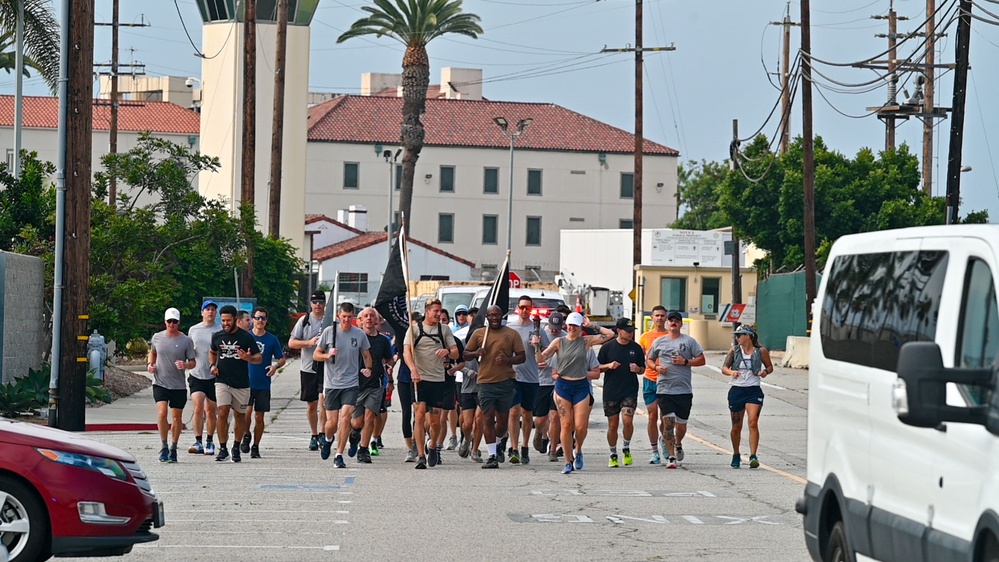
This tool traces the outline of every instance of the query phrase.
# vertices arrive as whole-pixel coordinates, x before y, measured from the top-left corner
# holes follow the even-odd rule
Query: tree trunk
[[[401,131],[401,143],[404,147],[402,184],[400,190],[399,210],[407,225],[406,234],[412,234],[412,220],[411,213],[416,164],[424,143],[425,131],[421,121],[421,116],[425,111],[427,90],[429,86],[429,64],[425,45],[412,45],[407,48],[403,61],[402,87],[403,91],[403,119]]]

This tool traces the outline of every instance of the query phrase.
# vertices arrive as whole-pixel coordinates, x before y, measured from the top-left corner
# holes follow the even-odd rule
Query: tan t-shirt
[[[422,381],[433,382],[445,382],[446,360],[436,355],[436,351],[457,346],[450,327],[442,323],[431,326],[424,323],[422,326],[424,334],[417,345],[413,345],[421,334],[418,327],[411,327],[407,330],[404,345],[413,347],[413,358]]]
[[[488,336],[486,340],[484,357],[479,360],[478,384],[492,384],[516,379],[516,373],[512,365],[497,365],[494,360],[498,356],[512,356],[516,354],[525,352],[523,340],[518,332],[511,328],[504,326],[497,328],[480,329],[473,333],[466,347],[466,351],[476,352],[482,345],[482,341],[488,330]]]

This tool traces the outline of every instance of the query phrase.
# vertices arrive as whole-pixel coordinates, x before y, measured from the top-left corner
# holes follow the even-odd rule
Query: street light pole
[[[519,119],[515,130],[509,130],[509,123],[507,119],[503,117],[497,117],[492,120],[500,127],[502,132],[510,141],[510,164],[509,171],[510,181],[508,199],[508,206],[507,251],[510,252],[512,245],[512,219],[514,180],[514,150],[516,138],[523,134],[527,127],[533,122],[532,118]]]
[[[392,245],[391,238],[393,223],[393,208],[392,208],[394,181],[394,173],[395,163],[402,151],[401,147],[394,154],[389,150],[383,151],[383,156],[388,165],[388,173],[388,192],[387,223],[386,229],[387,237],[387,249],[388,259],[391,259],[391,255]]]

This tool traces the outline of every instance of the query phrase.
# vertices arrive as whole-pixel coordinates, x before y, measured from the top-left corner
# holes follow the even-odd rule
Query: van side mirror
[[[933,342],[908,342],[901,347],[896,370],[900,380],[896,385],[895,406],[900,422],[917,427],[935,427],[944,422],[969,423],[986,426],[990,432],[999,435],[999,412],[994,410],[999,405],[993,392],[992,406],[976,406],[968,407],[950,406],[946,404],[946,383],[974,385],[991,391],[994,386],[992,369],[948,369],[943,366],[942,356],[939,346]]]

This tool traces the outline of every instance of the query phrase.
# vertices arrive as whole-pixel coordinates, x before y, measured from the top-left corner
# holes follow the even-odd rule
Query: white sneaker
[[[455,436],[451,436],[449,440],[447,445],[446,450],[454,450],[458,447],[457,439]]]
[[[417,457],[417,453],[413,450],[409,450],[404,461],[404,462],[411,463],[416,461]]]

